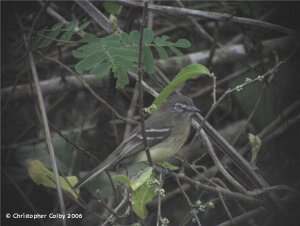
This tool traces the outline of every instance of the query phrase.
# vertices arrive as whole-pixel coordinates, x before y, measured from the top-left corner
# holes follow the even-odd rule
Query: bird
[[[160,107],[160,108],[149,116],[144,122],[145,134],[152,161],[157,162],[164,161],[174,156],[185,143],[189,135],[192,117],[195,113],[200,111],[194,104],[191,98],[183,95],[172,95]],[[126,139],[102,162],[82,178],[79,181],[73,188],[74,190],[79,189],[85,184],[95,178],[99,174],[111,166],[115,166],[121,163],[126,165],[138,162],[148,161],[147,154],[146,154],[141,125],[138,125],[132,132],[127,139]]]

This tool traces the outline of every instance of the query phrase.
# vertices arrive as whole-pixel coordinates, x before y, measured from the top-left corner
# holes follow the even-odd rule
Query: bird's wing
[[[130,137],[126,139],[119,145],[117,149],[112,152],[105,160],[88,173],[82,178],[80,180],[74,187],[74,189],[78,189],[84,185],[87,182],[91,180],[110,166],[121,162],[131,156],[135,154],[144,150],[143,136],[140,127],[137,127],[133,132]],[[163,125],[153,125],[149,128],[146,123],[145,134],[147,138],[147,143],[149,147],[151,147],[161,142],[172,134],[172,127]]]
[[[133,133],[127,140],[126,142],[123,142],[123,145],[121,149],[120,148],[119,158],[118,162],[120,162],[127,158],[128,158],[144,150],[143,134],[141,130],[137,128]],[[161,126],[157,126],[149,128],[145,127],[145,135],[147,139],[147,144],[150,148],[161,142],[170,136],[172,132],[172,127],[170,126],[165,126],[159,125]]]

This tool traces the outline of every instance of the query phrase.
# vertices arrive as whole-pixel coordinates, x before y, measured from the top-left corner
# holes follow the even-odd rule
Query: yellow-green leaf
[[[26,165],[27,163],[28,171],[29,175],[34,182],[38,185],[42,185],[46,187],[52,188],[56,188],[56,185],[54,176],[53,172],[46,168],[44,164],[41,161],[37,160],[27,160]],[[78,178],[74,176],[65,177],[65,178],[60,176],[59,178],[61,186],[62,189],[76,199],[78,198],[79,192],[80,191],[75,191],[71,188],[78,182]]]
[[[131,181],[127,176],[121,175],[117,175],[113,176],[113,179],[129,187],[131,186]]]
[[[249,133],[248,136],[251,147],[251,153],[252,155],[251,162],[254,166],[256,164],[258,152],[260,151],[261,143],[261,141],[259,137],[253,134]]]
[[[190,79],[195,78],[201,75],[205,74],[210,76],[210,73],[208,69],[204,66],[200,64],[190,64],[181,70],[170,83],[163,90],[156,98],[153,103],[157,108],[158,109],[161,105],[172,92],[173,92],[187,80]]]
[[[114,15],[118,13],[121,7],[120,5],[108,2],[104,2],[103,5],[103,6],[107,12]]]
[[[147,184],[149,183],[144,183],[144,184],[140,186],[137,190],[133,191],[132,196],[132,202],[133,210],[135,213],[139,218],[144,219],[147,217],[148,211],[146,207],[146,205],[152,201],[156,194],[155,187],[152,185]]]
[[[158,164],[165,168],[169,169],[170,170],[178,170],[179,168],[179,167],[172,164],[166,161],[162,161],[164,162],[159,162]]]
[[[140,186],[147,182],[147,181],[151,176],[153,171],[152,167],[148,167],[142,171],[139,175],[131,180],[131,189],[134,190],[138,189]]]

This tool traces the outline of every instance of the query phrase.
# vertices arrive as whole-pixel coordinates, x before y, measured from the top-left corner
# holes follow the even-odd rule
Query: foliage
[[[44,35],[39,35],[45,38],[37,40],[37,48],[44,48],[56,41],[60,43],[74,43],[69,41],[75,33],[80,33],[86,43],[73,51],[73,56],[79,60],[75,67],[76,71],[81,74],[85,72],[89,72],[95,75],[100,79],[108,74],[111,69],[117,79],[116,86],[118,88],[122,88],[129,83],[127,75],[127,71],[137,73],[138,49],[139,44],[140,32],[134,30],[128,34],[124,32],[120,34],[112,34],[100,39],[93,34],[83,31],[90,24],[85,23],[80,26],[78,20],[74,20],[68,24],[64,24],[60,22],[56,24]],[[164,60],[168,59],[168,50],[178,56],[182,55],[181,51],[177,48],[187,48],[191,46],[190,41],[183,39],[179,39],[175,42],[171,42],[168,36],[164,35],[161,37],[154,37],[154,33],[149,27],[143,30],[143,45],[142,60],[145,71],[150,74],[154,73],[155,69],[153,48],[155,49],[159,57]],[[107,11],[113,14],[120,9],[115,4],[107,3],[103,5]]]
[[[88,43],[73,51],[74,57],[80,60],[76,65],[75,69],[78,73],[82,73],[88,71],[93,74],[101,78],[109,73],[110,68],[117,79],[117,88],[121,88],[128,84],[127,71],[131,71],[137,74],[138,49],[140,33],[137,31],[132,31],[129,33],[113,34],[100,39],[87,40]],[[157,37],[154,38],[154,34],[152,30],[148,28],[146,28],[143,33],[143,48],[142,59],[145,71],[150,74],[155,71],[154,59],[152,49],[152,47],[156,49],[159,56],[163,59],[167,59],[168,55],[166,49],[167,47],[176,54],[182,54],[178,48],[186,48],[191,45],[189,41],[185,39],[178,39],[175,43],[168,41],[169,36]]]
[[[117,175],[113,177],[116,180],[130,188],[131,193],[132,197],[131,200],[133,208],[133,210],[139,218],[144,219],[147,217],[148,212],[146,208],[146,205],[152,201],[156,194],[156,190],[154,185],[147,182],[154,176],[152,167],[148,167],[138,174],[135,178],[131,179],[126,176],[122,175]]]
[[[18,163],[23,166],[26,165],[26,161],[29,159],[36,159],[42,162],[46,167],[51,168],[51,164],[49,152],[44,142],[33,145],[24,145],[17,149],[15,153],[15,157]],[[72,158],[74,150],[74,147],[69,144],[59,135],[55,134],[52,138],[52,142],[55,150],[56,150],[56,159],[58,167],[63,174],[67,174],[68,173],[72,163]],[[70,132],[66,134],[70,140],[75,139],[76,133]],[[78,165],[74,167],[74,172],[78,172],[80,167]]]
[[[78,33],[79,32],[83,32],[85,28],[89,25],[89,22],[85,22],[80,25],[78,20],[74,20],[67,24],[60,22],[56,23],[58,24],[53,25],[51,29],[49,30],[45,30],[38,33],[38,37],[35,41],[35,46],[38,48],[44,48],[49,46],[55,41],[61,44],[67,44],[74,43],[70,41],[74,34]]]
[[[104,9],[109,13],[114,15],[117,14],[121,7],[120,5],[109,2],[104,2],[103,5]]]
[[[42,185],[46,187],[52,188],[56,188],[56,186],[53,172],[46,168],[44,164],[41,161],[37,160],[27,160],[27,165],[29,174],[32,180],[38,185]],[[78,181],[77,177],[73,176],[66,177],[62,177],[60,176],[59,178],[62,190],[63,190],[72,196],[73,198],[77,199],[78,195],[79,195],[79,191],[75,192],[72,188]]]
[[[260,151],[261,145],[261,141],[259,137],[253,134],[249,133],[248,136],[249,141],[251,146],[251,152],[252,156],[251,158],[251,162],[254,166],[256,164],[258,152]]]
[[[158,109],[160,106],[170,94],[176,90],[179,86],[183,85],[186,80],[194,78],[201,75],[205,74],[210,76],[210,73],[208,69],[204,66],[200,64],[191,64],[182,69],[169,84],[165,87],[161,93],[157,96],[152,105],[156,106],[151,108],[152,109]]]

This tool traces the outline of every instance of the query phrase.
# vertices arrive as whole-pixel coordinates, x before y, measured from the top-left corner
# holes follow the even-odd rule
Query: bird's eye
[[[175,110],[180,111],[184,110],[183,109],[183,106],[180,104],[175,104]]]

